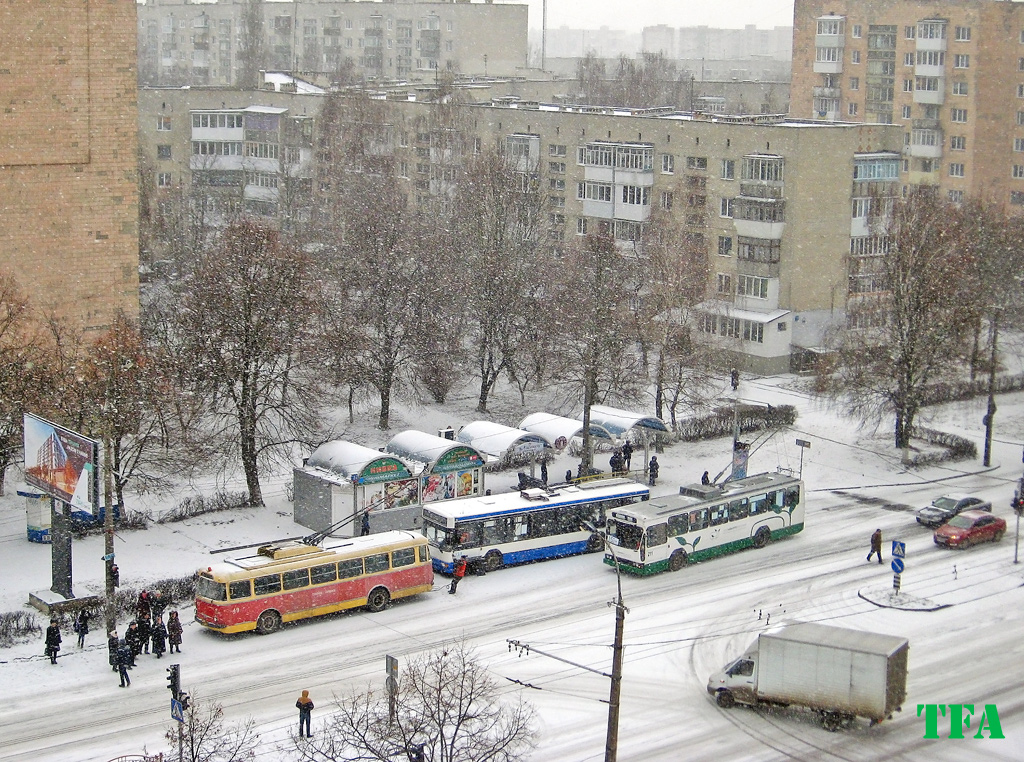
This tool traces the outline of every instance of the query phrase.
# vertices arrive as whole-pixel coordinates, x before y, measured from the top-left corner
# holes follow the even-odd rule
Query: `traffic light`
[[[188,710],[190,702],[190,696],[186,693],[179,693],[179,699],[183,711]]]
[[[174,664],[167,668],[168,676],[167,675],[168,688],[171,692],[173,698],[177,699],[180,693],[180,665]]]

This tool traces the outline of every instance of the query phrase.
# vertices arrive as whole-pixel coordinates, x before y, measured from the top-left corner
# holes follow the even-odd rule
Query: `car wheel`
[[[387,589],[383,587],[377,587],[371,591],[367,599],[366,607],[369,612],[377,612],[382,611],[386,607],[390,600],[390,595]]]
[[[716,695],[716,702],[719,707],[726,709],[734,707],[736,703],[735,698],[731,692],[727,690],[719,690]]]
[[[269,610],[261,613],[257,620],[256,627],[256,632],[261,635],[267,635],[277,631],[281,627],[282,621],[281,615],[277,611]]]
[[[688,564],[688,557],[685,551],[681,550],[677,550],[671,554],[668,563],[668,569],[673,572],[679,571]]]
[[[756,531],[752,541],[753,547],[760,549],[765,547],[769,542],[771,535],[770,531],[768,527],[762,526]]]
[[[486,572],[495,572],[503,566],[503,560],[502,555],[499,551],[493,550],[487,553],[484,558],[484,568]]]
[[[994,534],[993,538],[993,542],[997,542],[1001,541],[1001,540],[1004,535],[1004,530],[999,530]]]

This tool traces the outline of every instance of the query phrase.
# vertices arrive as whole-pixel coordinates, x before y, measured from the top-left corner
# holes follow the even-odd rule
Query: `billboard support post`
[[[103,446],[104,498],[105,511],[104,520],[105,605],[104,612],[107,633],[113,632],[116,628],[115,590],[113,570],[115,565],[114,556],[114,528],[112,488],[113,468],[111,461],[111,445],[109,435],[104,431]]]

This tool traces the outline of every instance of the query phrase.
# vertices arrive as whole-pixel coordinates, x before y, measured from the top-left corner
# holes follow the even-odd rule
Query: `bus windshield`
[[[638,549],[644,533],[642,528],[635,525],[609,520],[608,525],[608,541],[623,548]]]
[[[455,544],[455,532],[446,528],[438,526],[428,521],[424,521],[422,531],[424,535],[430,543],[436,545],[441,551],[448,551],[452,550]]]
[[[213,579],[203,576],[199,576],[196,585],[196,595],[211,600],[218,601],[222,601],[226,600],[226,592],[224,583],[215,582]]]

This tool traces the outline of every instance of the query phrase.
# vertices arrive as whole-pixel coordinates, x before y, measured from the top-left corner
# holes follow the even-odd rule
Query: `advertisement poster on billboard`
[[[25,481],[57,499],[70,504],[73,509],[90,513],[95,515],[98,491],[98,442],[82,435],[31,414],[24,414]]]

